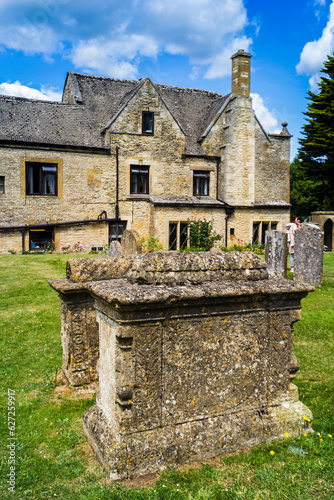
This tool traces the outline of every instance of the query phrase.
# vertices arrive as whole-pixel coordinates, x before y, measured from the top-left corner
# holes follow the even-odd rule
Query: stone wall
[[[188,156],[185,152],[185,134],[149,80],[145,80],[140,89],[105,130],[105,140],[110,148],[100,154],[96,151],[66,151],[40,147],[25,149],[21,147],[1,148],[0,153],[0,175],[5,175],[5,193],[0,195],[0,210],[1,226],[44,224],[97,218],[102,211],[106,211],[109,218],[115,217],[116,190],[116,148],[118,148],[119,172],[119,204],[120,218],[127,223],[127,229],[134,229],[143,237],[158,236],[164,247],[168,247],[168,222],[183,221],[193,217],[209,217],[215,219],[215,228],[218,233],[225,234],[225,211],[222,204],[211,205],[216,201],[218,184],[218,194],[220,199],[236,207],[235,214],[228,220],[229,227],[235,227],[235,236],[228,239],[227,244],[233,244],[234,238],[251,241],[253,221],[278,222],[277,229],[282,230],[289,219],[288,191],[289,181],[289,136],[266,136],[255,117],[249,97],[233,95],[226,101],[200,145],[207,156]],[[25,163],[28,161],[57,163],[58,169],[58,196],[26,196]],[[60,251],[61,245],[80,240],[87,249],[108,243],[108,226],[87,225],[79,227],[59,227],[55,234],[56,250]],[[150,169],[150,195],[130,195],[130,165],[147,165]],[[193,178],[194,170],[210,171],[210,196],[197,198],[193,196]],[[142,110],[154,111],[154,135],[142,135]],[[9,247],[18,247],[16,239],[14,244],[8,246],[8,235],[0,234],[0,253],[7,253]],[[165,206],[156,205],[152,197],[166,198]],[[171,198],[179,198],[180,202],[174,205],[167,202]]]

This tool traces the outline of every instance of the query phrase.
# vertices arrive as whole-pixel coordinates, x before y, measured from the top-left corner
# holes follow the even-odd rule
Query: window
[[[142,112],[142,134],[154,135],[154,113],[152,112],[151,112],[146,111]]]
[[[169,250],[174,250],[185,249],[188,245],[188,224],[184,222],[170,222],[169,225]]]
[[[51,163],[27,162],[26,165],[26,195],[34,195],[57,196],[57,164]]]
[[[127,221],[120,221],[122,222],[114,223],[109,223],[109,244],[110,246],[112,242],[116,241],[120,242],[123,233],[126,228]]]
[[[209,190],[210,172],[202,171],[194,171],[193,178],[193,195],[196,196],[209,196]]]
[[[130,194],[149,194],[149,166],[130,166]]]
[[[33,229],[29,230],[29,249],[35,251],[41,251],[45,249],[46,245],[54,243],[54,226],[51,226],[45,229]]]
[[[264,245],[265,243],[265,235],[266,231],[271,230],[277,230],[277,227],[278,223],[276,222],[254,222],[253,225],[253,242],[256,243],[260,243]]]
[[[0,176],[0,194],[4,194],[5,192],[5,178],[4,176]]]

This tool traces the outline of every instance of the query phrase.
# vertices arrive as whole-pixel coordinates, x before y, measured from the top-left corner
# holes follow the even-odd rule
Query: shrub
[[[44,247],[44,252],[47,253],[53,253],[55,250],[55,243],[53,239],[51,242],[47,242]]]
[[[78,242],[74,244],[72,248],[75,253],[83,252],[84,248],[84,245],[78,241]]]
[[[213,228],[213,220],[208,220],[205,218],[201,219],[188,219],[189,230],[190,246],[193,250],[191,251],[209,251],[214,245],[216,241],[219,241],[223,238]]]
[[[147,240],[145,238],[141,238],[142,244],[142,248],[144,253],[163,251],[163,246],[158,237],[152,236]]]
[[[259,243],[250,242],[247,244],[241,240],[237,239],[238,243],[236,243],[230,247],[221,246],[221,250],[224,251],[239,251],[243,252],[248,251],[255,253],[259,255],[264,255],[265,251],[264,249],[264,245]]]

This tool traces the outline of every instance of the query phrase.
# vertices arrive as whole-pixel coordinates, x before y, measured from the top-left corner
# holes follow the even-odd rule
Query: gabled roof
[[[119,80],[76,73],[68,73],[65,85],[62,103],[45,101],[40,101],[4,96],[0,96],[0,140],[81,147],[107,148],[103,133],[108,124],[113,120],[146,80]],[[181,88],[158,84],[153,84],[155,89],[186,136],[186,145],[185,154],[200,155],[205,155],[200,143],[201,136],[228,98],[217,93],[195,89]]]

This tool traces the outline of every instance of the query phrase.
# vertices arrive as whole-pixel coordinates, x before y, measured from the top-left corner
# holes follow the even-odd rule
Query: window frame
[[[130,195],[149,195],[150,191],[150,166],[146,165],[130,165]],[[141,176],[139,175],[144,175],[144,182],[145,186],[143,191],[138,190],[138,186],[140,182],[138,182],[138,176]],[[137,179],[136,184],[137,187],[136,190],[133,190],[134,182],[132,177],[136,174]],[[134,170],[138,170],[138,172],[134,172]]]
[[[200,196],[209,196],[210,190],[210,171],[204,170],[194,170],[193,173],[193,196],[199,197]],[[205,191],[205,180],[206,182],[207,193],[202,193],[202,191]]]
[[[127,225],[127,221],[126,220],[122,220],[118,222],[109,222],[108,231],[108,236],[109,246],[110,246],[112,242],[116,242],[117,240],[120,244],[123,233],[126,229]]]
[[[277,230],[278,225],[278,221],[253,221],[252,226],[252,237],[253,243],[260,243],[264,245],[265,243],[265,232],[269,230]],[[256,239],[255,235],[257,235]]]
[[[2,176],[1,174],[0,179],[0,195],[3,194],[5,194],[5,176]]]
[[[184,221],[169,221],[168,226],[168,251],[179,251],[181,247],[182,249],[189,248],[190,244],[189,237],[189,224]],[[175,235],[174,239],[171,245],[171,227]]]
[[[154,112],[150,111],[142,111],[142,135],[154,135]],[[145,124],[147,123],[146,120],[147,118],[151,120],[152,127],[148,130],[145,130]]]
[[[59,172],[58,163],[52,162],[26,161],[25,164],[26,186],[26,190],[25,192],[26,196],[35,196],[58,197],[58,180]],[[39,192],[31,192],[28,183],[30,182],[29,177],[29,169],[30,167],[37,170],[38,168],[38,180],[32,180],[33,190],[37,184],[38,186]],[[51,172],[54,176],[54,193],[43,192],[44,190],[43,186],[47,181],[47,177]],[[33,170],[33,176],[37,175]]]
[[[55,225],[49,225],[51,226],[29,229],[29,251],[37,252],[41,252],[45,250],[46,245],[55,241]],[[31,245],[34,244],[34,246]]]

